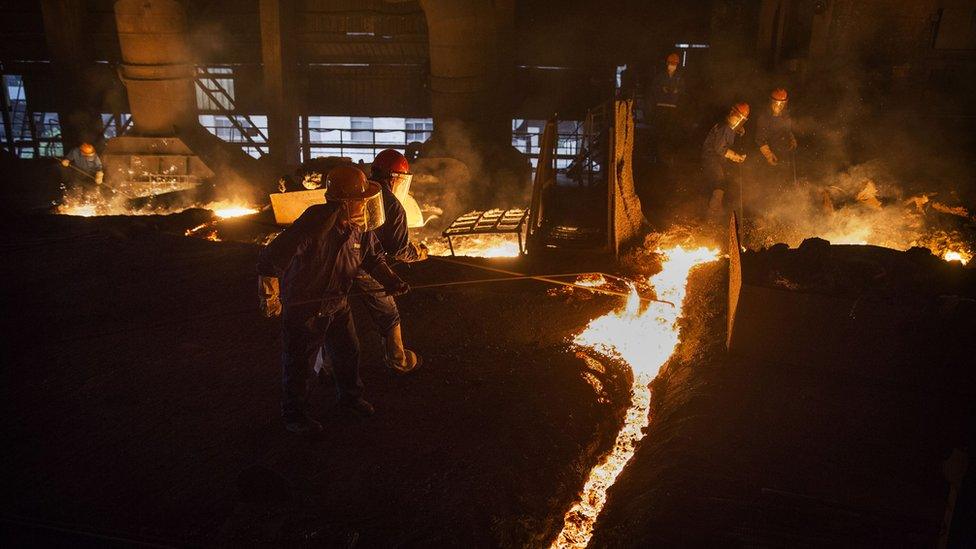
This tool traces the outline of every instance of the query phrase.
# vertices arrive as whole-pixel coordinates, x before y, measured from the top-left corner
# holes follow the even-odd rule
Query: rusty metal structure
[[[583,144],[575,161],[564,173],[556,169],[556,120],[550,119],[540,141],[541,152],[533,186],[527,237],[530,251],[541,251],[567,249],[615,255],[638,236],[643,219],[640,201],[636,194],[633,175],[634,123],[632,100],[615,100],[591,110],[586,118]]]
[[[452,257],[455,253],[453,238],[487,235],[512,235],[517,238],[520,254],[525,253],[524,237],[526,221],[530,211],[520,208],[503,209],[496,209],[481,211],[473,211],[462,215],[455,219],[441,235],[447,239]]]

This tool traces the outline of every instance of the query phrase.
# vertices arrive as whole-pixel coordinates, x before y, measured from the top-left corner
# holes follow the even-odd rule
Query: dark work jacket
[[[289,306],[330,296],[343,296],[347,294],[353,281],[360,269],[370,272],[385,260],[379,243],[373,231],[363,231],[353,225],[346,225],[336,221],[340,203],[335,202],[309,207],[293,224],[287,228],[262,250],[258,263],[258,275],[278,277],[280,281],[281,300],[287,312]],[[339,309],[346,302],[343,297],[324,301],[321,312],[329,313]]]
[[[736,132],[724,121],[713,126],[707,136],[703,144],[701,152],[701,156],[703,164],[721,164],[725,159],[725,154],[727,150],[733,146],[736,136]]]
[[[666,108],[672,106],[677,107],[680,99],[684,92],[684,80],[679,69],[673,76],[669,76],[666,71],[658,73],[653,80],[649,94],[651,99],[649,102],[649,107],[662,106]]]
[[[767,109],[762,112],[757,119],[755,140],[758,147],[768,144],[775,154],[779,155],[788,151],[791,142],[792,130],[792,125],[791,120],[788,114],[785,110],[779,117],[773,116],[772,112]]]
[[[412,262],[418,259],[416,252],[409,244],[409,235],[405,210],[399,200],[385,184],[381,183],[385,215],[385,222],[375,230],[377,236],[388,258],[404,262]]]

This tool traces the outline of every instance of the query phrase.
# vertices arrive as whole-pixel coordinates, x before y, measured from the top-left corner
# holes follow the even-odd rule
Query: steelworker
[[[416,244],[410,241],[406,213],[401,201],[406,200],[412,178],[408,161],[403,154],[393,149],[387,149],[376,155],[371,168],[371,180],[378,182],[382,189],[383,205],[387,221],[376,230],[376,235],[384,250],[388,261],[394,260],[406,263],[425,261],[428,256],[428,248],[423,244]],[[396,303],[392,296],[378,292],[382,285],[366,272],[361,271],[355,282],[356,287],[364,293],[363,298],[370,316],[384,341],[387,366],[399,373],[409,373],[421,365],[422,360],[415,352],[404,348],[401,327],[401,321]]]
[[[362,396],[363,387],[359,374],[359,344],[347,296],[360,270],[370,273],[386,293],[393,295],[405,293],[410,287],[387,266],[381,246],[373,230],[383,224],[384,214],[380,185],[367,179],[362,171],[352,166],[339,166],[331,170],[326,178],[326,205],[312,205],[289,227],[275,238],[261,253],[258,264],[260,307],[267,317],[282,315],[283,354],[282,365],[282,412],[286,430],[298,433],[315,433],[323,430],[320,423],[308,417],[306,410],[308,382],[315,357],[320,349],[329,356],[334,369],[339,405],[362,416],[371,416],[375,409]]]
[[[650,108],[646,109],[654,135],[655,151],[658,160],[670,165],[673,163],[676,144],[678,125],[678,108],[685,92],[684,78],[678,69],[680,59],[677,53],[671,53],[667,56],[665,70],[657,73],[654,77],[647,92],[648,101]]]
[[[788,165],[785,161],[786,153],[796,150],[797,143],[792,128],[792,122],[786,108],[788,99],[787,91],[781,87],[772,91],[770,97],[770,108],[762,112],[757,120],[755,141],[766,162],[766,166],[781,168]],[[786,175],[782,169],[776,169],[776,174],[779,185],[786,181]]]
[[[73,149],[61,160],[61,164],[64,168],[68,168],[68,177],[70,182],[75,183],[80,183],[87,188],[93,181],[95,185],[101,185],[103,181],[103,175],[101,159],[97,155],[93,145],[84,141],[83,143]]]
[[[737,153],[732,149],[736,136],[744,134],[744,126],[749,114],[749,105],[745,103],[738,103],[733,105],[724,121],[713,126],[704,141],[701,152],[701,159],[702,169],[706,182],[712,190],[708,208],[710,213],[714,218],[723,212],[724,197],[728,190],[730,162],[738,164],[746,160],[746,155]]]

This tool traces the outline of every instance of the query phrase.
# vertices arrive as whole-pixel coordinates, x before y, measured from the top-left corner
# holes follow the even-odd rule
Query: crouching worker
[[[282,413],[287,431],[312,434],[322,430],[321,424],[308,417],[306,404],[310,374],[316,354],[322,349],[333,365],[339,405],[362,416],[372,415],[374,407],[362,397],[363,386],[359,374],[359,344],[347,297],[360,269],[369,273],[390,296],[404,293],[410,288],[387,265],[380,245],[372,230],[383,224],[382,193],[378,184],[367,180],[363,172],[352,166],[340,166],[331,170],[327,177],[326,205],[312,205],[289,227],[275,238],[262,252],[258,263],[260,306],[266,316],[282,315]]]

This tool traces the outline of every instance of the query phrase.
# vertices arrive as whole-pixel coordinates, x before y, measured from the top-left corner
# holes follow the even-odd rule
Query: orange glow
[[[718,251],[702,247],[691,249],[676,247],[663,251],[662,271],[648,279],[648,283],[655,288],[658,298],[676,303],[675,308],[665,303],[651,302],[645,310],[640,310],[641,300],[633,285],[625,307],[592,320],[573,340],[574,345],[590,349],[604,355],[622,360],[632,368],[634,377],[631,393],[631,403],[612,450],[591,471],[585,483],[580,499],[565,515],[563,529],[551,547],[558,548],[585,548],[593,535],[593,526],[606,501],[606,493],[634,454],[638,443],[644,436],[643,430],[649,423],[650,390],[648,386],[675,350],[681,338],[676,322],[680,318],[688,275],[695,266],[715,260],[719,256]]]

